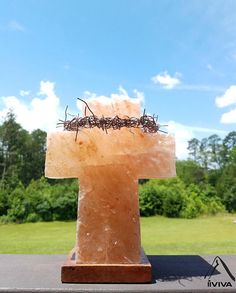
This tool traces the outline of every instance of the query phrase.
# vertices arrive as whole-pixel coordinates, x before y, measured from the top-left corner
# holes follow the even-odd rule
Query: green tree
[[[203,138],[201,141],[199,151],[199,160],[202,167],[206,170],[208,170],[210,158],[210,153],[208,145],[209,141],[208,143],[208,138]]]
[[[21,177],[22,181],[27,185],[29,184],[32,179],[40,179],[44,174],[45,155],[46,149],[46,132],[43,131],[39,129],[37,129],[32,132],[28,141],[26,141],[26,146],[24,154],[24,163],[23,172],[24,176]]]
[[[30,209],[29,214],[37,214],[38,216],[38,220],[49,221],[53,220],[53,211],[51,203],[51,199],[52,187],[47,181],[46,179],[42,177],[41,179],[37,180],[32,180],[28,187],[26,189],[26,196],[28,200],[30,203]]]
[[[215,134],[208,137],[208,146],[209,150],[208,154],[209,158],[209,165],[211,169],[217,169],[220,167],[221,163],[222,142],[222,139],[217,135]]]
[[[163,204],[163,214],[168,217],[179,217],[183,208],[185,205],[185,203],[186,199],[185,194],[181,188],[166,188],[166,189],[163,196],[164,197]]]
[[[23,171],[24,165],[24,155],[27,148],[27,143],[29,139],[29,133],[20,126],[15,120],[15,116],[12,112],[8,112],[5,122],[0,126],[0,151],[1,155],[0,158],[1,174],[1,178],[4,182],[6,180],[7,182],[12,179],[12,177],[18,178],[19,180],[23,179],[24,175]]]
[[[25,197],[25,189],[23,185],[24,184],[19,183],[17,187],[13,190],[9,196],[10,207],[9,208],[7,211],[7,217],[8,217],[10,221],[17,222],[21,223],[24,222],[28,214],[29,203]]]
[[[182,180],[183,180],[186,185],[189,185],[193,183],[196,184],[200,184],[206,181],[206,174],[204,168],[202,167],[196,162],[192,160],[178,160],[176,163],[176,169],[178,177]]]
[[[56,220],[71,220],[76,219],[77,211],[77,200],[78,188],[78,184],[77,180],[73,180],[71,183],[67,182],[55,185],[52,189],[50,200],[53,212],[53,219]]]
[[[224,166],[231,162],[232,157],[230,157],[230,153],[232,149],[236,146],[236,131],[233,131],[229,133],[223,140],[222,148],[221,153],[221,162],[222,166]]]
[[[139,189],[140,212],[142,216],[149,216],[157,214],[163,214],[163,187],[159,185],[158,185],[157,181],[153,180],[151,180],[141,185]]]
[[[219,178],[216,186],[218,195],[222,200],[225,205],[227,210],[231,212],[235,212],[236,210],[236,146],[235,146],[230,150],[228,150],[227,161],[227,163],[223,169],[222,172],[221,176]]]
[[[25,186],[29,184],[32,179],[37,179],[43,176],[44,168],[46,137],[46,132],[38,129],[34,131],[30,134],[17,123],[15,115],[10,111],[7,115],[5,120],[0,127],[0,177],[2,184],[11,185],[13,189],[16,187],[20,180]]]
[[[190,158],[191,159],[196,162],[200,161],[199,160],[200,150],[200,144],[201,144],[199,140],[195,138],[194,138],[189,141],[188,140],[188,145],[187,149],[189,150],[189,154]]]

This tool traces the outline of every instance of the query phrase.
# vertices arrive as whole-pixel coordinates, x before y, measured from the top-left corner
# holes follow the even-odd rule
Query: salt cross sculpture
[[[140,263],[141,253],[138,191],[138,178],[165,178],[175,176],[175,147],[174,138],[170,135],[159,133],[145,133],[141,128],[130,128],[124,127],[119,130],[109,129],[105,131],[96,127],[80,129],[75,140],[76,132],[72,131],[48,133],[45,175],[51,178],[79,178],[78,214],[76,240],[76,264],[125,264]],[[112,117],[116,115],[120,117],[140,117],[141,112],[140,99],[122,99],[114,98],[103,101],[98,99],[86,100],[87,104],[97,116]]]

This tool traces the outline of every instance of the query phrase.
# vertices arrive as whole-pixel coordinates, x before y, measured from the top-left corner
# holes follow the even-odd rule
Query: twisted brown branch
[[[137,117],[133,117],[121,118],[117,115],[113,117],[106,117],[102,116],[100,118],[94,114],[86,102],[81,99],[80,100],[85,103],[85,117],[74,116],[71,120],[67,120],[68,113],[67,112],[68,107],[66,107],[65,114],[65,119],[58,122],[57,126],[63,126],[65,131],[76,131],[76,138],[77,140],[78,130],[85,128],[93,128],[97,127],[97,128],[101,129],[107,133],[107,129],[119,130],[124,127],[129,128],[141,128],[144,133],[155,133],[159,131],[163,132],[165,131],[160,130],[160,126],[167,126],[165,125],[161,125],[157,123],[157,116],[152,116],[145,114],[145,109],[142,116],[138,118]],[[86,113],[86,109],[90,110],[91,115],[87,116]]]

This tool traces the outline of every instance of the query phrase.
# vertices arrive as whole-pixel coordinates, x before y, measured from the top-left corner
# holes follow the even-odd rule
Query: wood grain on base
[[[64,283],[147,283],[151,282],[152,274],[151,265],[146,256],[142,250],[142,259],[140,264],[76,264],[75,259],[75,252],[73,249],[68,258],[64,264],[61,269],[61,281]]]

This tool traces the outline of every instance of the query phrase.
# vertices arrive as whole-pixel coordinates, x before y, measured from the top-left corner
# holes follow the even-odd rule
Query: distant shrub
[[[42,221],[42,218],[40,217],[41,216],[35,213],[31,213],[27,216],[26,221],[27,222],[37,222]]]
[[[187,188],[181,179],[177,178],[164,180],[151,180],[143,184],[140,188],[140,211],[141,215],[145,216],[156,215],[154,214],[164,215],[168,217],[194,218],[204,214],[214,214],[225,211],[224,206],[216,195],[215,189],[208,185],[202,185],[190,184]]]
[[[148,181],[148,182],[140,186],[139,196],[140,208],[140,212],[141,216],[149,216],[157,214],[162,214],[163,212],[163,193],[162,191],[163,187],[156,184],[156,182],[152,181]]]
[[[224,206],[218,198],[209,198],[211,199],[207,199],[206,201],[208,209],[208,214],[210,214],[214,215],[218,213],[225,212],[225,208]]]
[[[7,214],[7,211],[9,207],[9,192],[6,190],[0,189],[0,217]]]
[[[77,197],[75,192],[71,186],[66,185],[62,185],[55,188],[53,189],[50,200],[51,202],[52,209],[53,215],[53,220],[67,220],[76,219],[77,207]]]
[[[25,197],[25,189],[24,187],[20,182],[17,187],[10,193],[9,198],[10,207],[7,211],[7,217],[13,222],[17,222],[21,223],[25,221],[25,217],[26,218],[28,213],[28,209],[29,203]]]
[[[78,184],[78,180],[71,180],[59,181],[54,184],[50,184],[44,177],[38,180],[34,180],[25,188],[19,181],[14,189],[9,189],[8,191],[0,190],[0,223],[14,222],[18,223],[43,221],[64,220],[75,220],[77,213],[77,204]],[[216,195],[216,191],[212,186],[205,184],[191,184],[186,186],[180,178],[177,177],[172,179],[158,180],[149,180],[139,185],[139,194],[140,212],[141,216],[163,215],[171,217],[194,218],[203,214],[214,214],[225,211],[224,206]],[[233,186],[225,191],[224,202],[228,210],[233,212],[236,208],[236,188]]]
[[[172,179],[164,180],[151,180],[144,184],[140,188],[140,213],[144,216],[148,216],[157,214],[161,215],[165,215],[169,217],[178,217],[184,204],[184,186],[182,182],[177,178]]]
[[[38,215],[38,219],[44,221],[49,221],[53,220],[52,208],[51,205],[50,200],[50,196],[52,192],[52,186],[47,182],[45,178],[42,178],[38,180],[33,180],[26,189],[26,196],[30,203],[30,209],[29,214],[36,214]]]
[[[5,224],[11,223],[12,221],[13,220],[8,217],[10,216],[4,215],[0,217],[0,223]]]
[[[18,223],[29,222],[60,220],[72,220],[76,219],[77,207],[77,202],[78,184],[77,180],[69,180],[60,182],[56,184],[49,184],[45,177],[38,180],[32,180],[30,184],[26,188],[19,182],[15,189],[14,189],[8,194],[0,190],[0,219],[1,223],[16,222]]]
[[[227,189],[224,193],[223,199],[223,203],[225,204],[226,209],[230,212],[236,212],[236,182],[235,185],[233,185]]]
[[[163,202],[163,214],[168,217],[179,217],[183,208],[185,204],[185,198],[183,190],[181,190],[170,188],[166,188],[165,192],[165,196]]]

